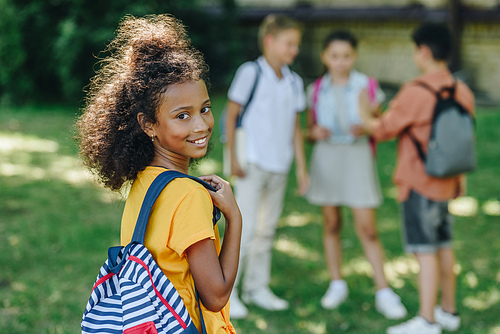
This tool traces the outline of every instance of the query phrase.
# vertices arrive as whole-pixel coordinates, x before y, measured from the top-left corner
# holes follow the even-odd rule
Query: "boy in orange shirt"
[[[353,128],[355,134],[370,133],[377,141],[388,140],[395,137],[399,138],[397,165],[393,179],[398,189],[398,199],[402,204],[405,251],[415,254],[420,267],[418,276],[420,309],[419,315],[399,325],[388,328],[387,333],[392,334],[402,333],[407,334],[417,333],[438,334],[443,330],[457,330],[460,325],[460,318],[456,312],[455,298],[456,280],[454,270],[455,258],[452,246],[452,217],[448,211],[448,200],[459,195],[462,191],[461,175],[444,179],[430,176],[426,173],[424,165],[419,156],[415,145],[408,133],[409,131],[418,140],[423,147],[427,147],[432,125],[432,117],[437,97],[420,84],[426,85],[437,91],[454,84],[455,80],[447,67],[447,60],[452,50],[452,35],[448,28],[439,24],[423,24],[412,35],[415,46],[413,60],[420,71],[421,75],[405,84],[391,102],[388,110],[378,120],[370,115],[368,96],[360,97],[360,109],[364,109],[363,116],[364,124]],[[456,81],[455,99],[470,113],[474,113],[474,95],[464,83]],[[441,306],[436,306],[438,288],[441,288]]]

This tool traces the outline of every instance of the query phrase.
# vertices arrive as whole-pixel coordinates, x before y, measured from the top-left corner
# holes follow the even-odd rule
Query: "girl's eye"
[[[190,116],[186,113],[182,113],[178,115],[177,118],[183,120],[188,118]]]
[[[203,113],[207,113],[211,111],[211,106],[205,106],[207,107],[203,107],[201,111]]]

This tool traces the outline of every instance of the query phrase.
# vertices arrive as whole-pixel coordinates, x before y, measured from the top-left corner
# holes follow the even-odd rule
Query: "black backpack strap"
[[[450,95],[448,96],[453,97],[454,97],[457,83],[455,79],[453,83],[451,86],[446,86],[442,87],[439,91],[437,91],[424,82],[420,81],[415,81],[415,84],[421,87],[422,87],[436,95],[437,99],[443,99],[442,94],[444,92],[448,91]]]
[[[258,60],[256,60],[252,62],[254,62],[256,69],[256,77],[253,86],[246,104],[242,107],[242,109],[238,115],[236,127],[241,127],[242,122],[244,114],[245,114],[255,94],[256,89],[258,85],[261,69],[259,63],[258,65]]]
[[[429,85],[424,82],[420,81],[415,81],[415,84],[418,86],[422,87],[431,92],[434,94],[439,94],[439,92],[435,90]]]
[[[405,131],[402,133],[406,133],[410,138],[413,142],[417,150],[419,156],[422,161],[425,162],[426,160],[426,155],[423,150],[421,143],[416,139],[410,131],[410,127],[407,127]]]

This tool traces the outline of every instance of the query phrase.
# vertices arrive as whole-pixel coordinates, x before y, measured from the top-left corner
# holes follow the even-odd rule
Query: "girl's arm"
[[[227,140],[227,144],[230,152],[231,162],[231,174],[240,177],[244,177],[245,174],[238,162],[236,157],[235,146],[235,136],[236,124],[238,116],[241,110],[241,106],[235,102],[229,100],[227,107],[227,119],[226,124]]]
[[[204,239],[190,246],[186,251],[191,273],[202,302],[207,309],[213,312],[219,312],[227,303],[235,281],[239,261],[242,220],[240,212],[230,186],[228,182],[214,175],[199,177],[217,189],[217,193],[209,191],[215,206],[217,206],[225,216],[225,232],[220,254],[218,256],[214,241],[210,239]]]

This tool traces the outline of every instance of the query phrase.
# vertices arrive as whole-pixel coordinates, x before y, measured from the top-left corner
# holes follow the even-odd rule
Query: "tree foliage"
[[[127,14],[141,16],[149,14],[170,13],[182,20],[188,28],[193,44],[203,52],[211,68],[211,78],[215,86],[222,86],[227,82],[231,65],[240,61],[237,56],[240,45],[236,35],[234,9],[234,0],[221,0],[215,3],[217,10],[207,11],[207,7],[202,5],[200,0],[167,0],[163,1],[151,0],[134,1],[130,0],[89,1],[81,0],[0,0],[0,80],[0,101],[19,103],[46,101],[69,102],[80,102],[83,96],[83,89],[98,66],[99,58],[106,56],[102,52],[114,35],[114,31],[122,17]]]

